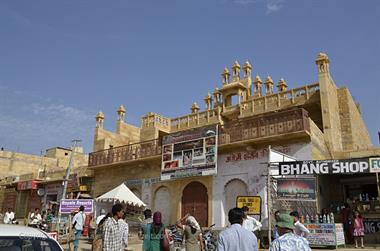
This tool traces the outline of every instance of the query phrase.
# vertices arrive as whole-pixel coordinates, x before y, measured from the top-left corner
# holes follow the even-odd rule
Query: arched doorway
[[[248,188],[246,184],[246,183],[239,179],[232,179],[226,184],[224,189],[225,201],[225,208],[226,222],[228,222],[228,211],[231,209],[236,207],[236,198],[239,196],[244,196],[248,195]]]
[[[167,187],[163,186],[156,190],[154,200],[154,212],[156,211],[160,211],[162,215],[162,221],[165,225],[169,225],[170,224],[171,210],[171,198],[169,190]]]
[[[182,216],[188,213],[192,215],[197,219],[198,223],[202,226],[208,226],[208,198],[207,189],[202,183],[198,182],[191,182],[184,188],[182,196]]]

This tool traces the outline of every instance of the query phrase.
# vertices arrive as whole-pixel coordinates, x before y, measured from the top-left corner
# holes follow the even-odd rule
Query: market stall
[[[96,212],[98,215],[101,209],[104,209],[109,212],[112,207],[112,205],[116,203],[120,203],[125,204],[130,207],[142,208],[146,206],[146,204],[139,199],[123,182],[122,184],[106,193],[96,198]]]

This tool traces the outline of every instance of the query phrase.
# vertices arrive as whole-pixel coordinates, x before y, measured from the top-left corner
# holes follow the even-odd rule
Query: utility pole
[[[61,200],[66,198],[67,185],[69,180],[70,175],[74,160],[74,156],[76,149],[76,148],[81,141],[81,140],[74,139],[73,141],[72,139],[72,147],[69,162],[68,169],[67,167],[65,178],[63,182],[63,189],[62,193]],[[57,234],[59,238],[59,229],[61,218],[61,210],[59,210],[58,214],[57,233]]]

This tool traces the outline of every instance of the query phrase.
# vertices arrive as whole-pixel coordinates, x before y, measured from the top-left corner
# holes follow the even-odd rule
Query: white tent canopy
[[[139,199],[123,182],[122,184],[108,192],[96,198],[97,203],[98,202],[107,202],[111,201],[113,202],[118,201],[121,203],[123,203],[135,206],[141,207],[145,207],[147,205]]]

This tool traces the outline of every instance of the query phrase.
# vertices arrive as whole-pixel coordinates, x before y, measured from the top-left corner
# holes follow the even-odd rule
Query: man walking
[[[242,209],[244,213],[243,224],[242,223],[243,228],[247,229],[249,231],[254,233],[256,231],[261,229],[262,225],[259,221],[252,217],[248,215],[249,209],[247,206],[243,206]]]
[[[120,204],[115,204],[112,208],[112,214],[113,216],[107,219],[104,226],[103,235],[103,251],[120,251],[123,249],[122,240],[122,235],[121,231],[119,227],[118,221],[123,217],[124,213],[123,206]]]
[[[287,214],[280,214],[276,220],[276,223],[280,237],[279,237],[273,241],[268,251],[311,251],[308,241],[303,237],[297,235],[292,231],[295,229],[293,217]]]
[[[220,233],[219,236],[217,246],[217,251],[258,251],[257,239],[255,235],[251,232],[247,230],[242,227],[244,214],[243,210],[240,208],[234,208],[229,211],[228,216],[229,221],[231,225],[230,227]]]
[[[82,233],[85,220],[85,216],[84,211],[85,210],[84,206],[80,206],[78,214],[77,212],[73,218],[73,227],[75,231],[74,247],[74,251],[77,251],[79,246],[79,241],[81,234]]]
[[[295,227],[294,232],[299,236],[301,236],[307,238],[307,236],[310,232],[299,220],[299,213],[296,211],[294,211],[290,213],[290,217],[291,215],[294,219],[294,225]]]

